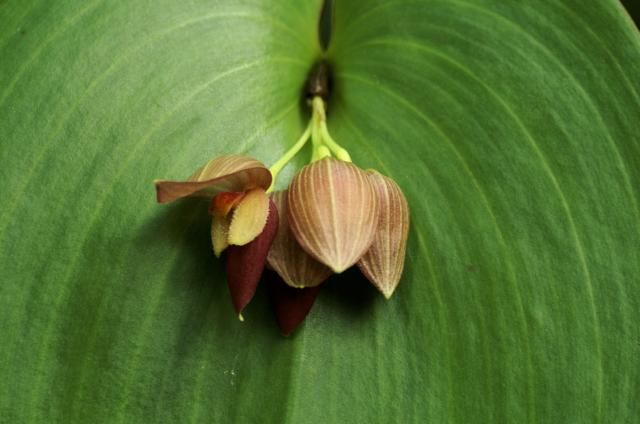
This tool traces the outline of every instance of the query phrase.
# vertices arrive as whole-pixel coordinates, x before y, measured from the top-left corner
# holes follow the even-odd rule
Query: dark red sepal
[[[268,273],[268,285],[271,302],[274,309],[277,321],[283,335],[288,336],[293,332],[306,317],[313,305],[318,294],[320,286],[301,288],[295,288],[287,285],[277,273],[270,271]]]
[[[251,300],[255,292],[265,265],[268,252],[271,245],[276,235],[278,226],[278,213],[275,205],[270,199],[268,217],[264,229],[261,234],[248,244],[241,246],[232,245],[227,248],[226,269],[227,279],[234,307],[239,315],[245,307]]]

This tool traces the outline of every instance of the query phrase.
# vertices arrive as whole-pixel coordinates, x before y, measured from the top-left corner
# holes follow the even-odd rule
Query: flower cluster
[[[157,202],[166,203],[187,196],[199,196],[211,199],[209,212],[212,216],[211,235],[214,254],[218,257],[226,251],[226,273],[233,304],[241,320],[243,310],[252,298],[266,266],[275,272],[270,288],[278,322],[284,334],[289,334],[307,315],[318,293],[318,286],[334,273],[340,273],[355,265],[387,299],[391,296],[400,280],[403,268],[409,223],[409,212],[407,202],[401,190],[393,180],[373,170],[363,170],[352,163],[349,153],[331,138],[327,126],[323,98],[314,96],[311,103],[313,111],[311,121],[302,136],[288,152],[269,169],[255,159],[237,155],[226,155],[211,160],[185,181],[156,181]],[[300,170],[285,191],[270,191],[278,173],[309,139],[313,144],[311,163]]]

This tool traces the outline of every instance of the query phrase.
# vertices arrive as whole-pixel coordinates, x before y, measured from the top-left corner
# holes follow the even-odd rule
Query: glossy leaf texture
[[[218,154],[241,153],[271,165],[304,130],[307,116],[300,96],[307,72],[321,55],[317,30],[321,1],[56,1],[7,1],[0,4],[0,259],[0,421],[13,422],[602,422],[634,422],[640,414],[640,343],[640,36],[618,2],[465,0],[335,0],[329,57],[334,71],[334,92],[328,109],[329,129],[361,168],[374,168],[397,181],[408,199],[412,221],[403,278],[389,302],[355,271],[327,280],[303,325],[288,339],[280,335],[262,284],[240,323],[233,312],[221,262],[212,257],[207,201],[188,199],[162,206],[155,204],[154,179],[181,179]],[[310,155],[306,148],[277,179],[281,190]]]

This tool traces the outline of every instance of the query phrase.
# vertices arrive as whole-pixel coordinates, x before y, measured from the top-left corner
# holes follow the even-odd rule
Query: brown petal
[[[313,305],[318,294],[319,286],[304,288],[294,288],[287,285],[275,272],[269,272],[268,281],[269,292],[271,300],[276,316],[277,321],[283,335],[287,336],[291,334],[305,318]]]
[[[290,226],[295,237],[302,247],[312,256],[329,267],[336,273],[340,273],[356,263],[371,245],[378,222],[378,208],[375,187],[364,171],[352,164],[331,158],[324,158],[304,167],[294,178],[290,186],[288,197]]]
[[[275,204],[269,201],[269,214],[263,231],[254,240],[247,244],[242,246],[231,246],[227,249],[226,268],[227,279],[232,299],[236,312],[240,314],[245,307],[250,301],[254,294],[264,268],[268,251],[277,232],[278,222],[278,215]]]
[[[212,197],[222,192],[241,192],[259,187],[266,189],[270,186],[272,178],[268,169],[260,162],[254,159],[238,155],[224,155],[210,161],[191,176],[185,181],[171,181],[163,180],[155,182],[158,203],[166,203],[187,196]]]
[[[279,225],[277,234],[269,252],[267,259],[269,266],[279,274],[287,285],[298,288],[317,286],[332,274],[332,270],[318,262],[305,252],[300,246],[291,232],[288,220],[287,190],[272,193],[271,199],[275,204],[278,210],[279,218]]]
[[[270,206],[269,198],[266,194],[265,190],[261,188],[259,188],[248,191],[233,212],[229,232],[228,243],[232,245],[245,245],[257,237],[263,230],[265,226],[269,212]]]
[[[373,171],[370,175],[370,180],[374,182],[378,195],[378,203],[380,207],[380,214],[378,228],[373,243],[370,248],[358,263],[358,267],[374,286],[378,288],[388,300],[391,296],[400,280],[404,265],[405,256],[409,225],[409,210],[407,201],[398,185],[391,179]]]

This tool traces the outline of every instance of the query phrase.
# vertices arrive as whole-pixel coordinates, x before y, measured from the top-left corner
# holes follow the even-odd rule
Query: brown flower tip
[[[226,271],[228,283],[234,307],[239,315],[252,298],[255,292],[266,262],[268,251],[276,235],[278,226],[278,215],[275,204],[269,200],[269,208],[267,220],[263,231],[252,241],[242,246],[229,246],[227,253],[226,264]]]
[[[318,286],[333,273],[330,269],[317,261],[305,252],[300,246],[291,232],[288,220],[288,213],[287,190],[271,193],[271,199],[275,204],[277,208],[279,216],[279,222],[278,231],[270,250],[267,259],[269,266],[280,275],[287,285],[298,288]]]
[[[224,155],[210,161],[198,170],[185,181],[175,181],[161,180],[155,182],[157,201],[162,204],[187,196],[207,197],[213,197],[222,192],[241,192],[260,187],[266,190],[271,184],[272,176],[268,169],[260,162],[254,159],[238,155]]]
[[[304,288],[294,288],[288,285],[275,273],[269,271],[268,282],[269,292],[272,304],[276,315],[276,319],[283,335],[287,336],[291,334],[301,323],[305,319],[313,305],[318,294],[319,286]]]
[[[327,157],[304,167],[294,178],[290,186],[288,197],[290,227],[297,241],[310,255],[339,274],[356,263],[368,249],[373,241],[378,222],[378,207],[375,187],[365,171],[350,163]]]
[[[389,178],[373,171],[369,175],[376,188],[380,210],[378,226],[374,240],[370,248],[358,262],[358,266],[371,283],[379,289],[387,299],[392,295],[400,280],[404,265],[409,225],[409,210],[407,201],[401,190],[395,182]]]

